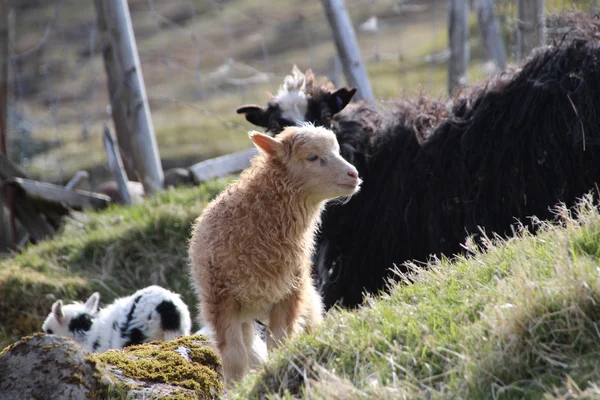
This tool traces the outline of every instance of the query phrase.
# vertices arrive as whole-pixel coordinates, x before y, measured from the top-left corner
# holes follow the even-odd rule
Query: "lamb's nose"
[[[348,175],[353,178],[358,178],[358,174],[357,171],[348,171]]]

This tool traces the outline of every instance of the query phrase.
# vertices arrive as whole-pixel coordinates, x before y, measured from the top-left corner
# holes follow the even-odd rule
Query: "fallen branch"
[[[208,180],[232,174],[237,173],[248,167],[250,164],[250,160],[258,153],[255,147],[249,149],[203,161],[196,164],[188,168],[191,172],[194,178],[195,183],[199,184]]]

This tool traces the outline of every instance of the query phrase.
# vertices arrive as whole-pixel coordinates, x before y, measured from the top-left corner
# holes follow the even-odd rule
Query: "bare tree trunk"
[[[469,22],[468,24],[469,9],[468,0],[450,0],[450,7],[448,16],[450,56],[448,67],[448,91],[452,97],[460,88],[466,84],[467,78],[467,72],[470,55],[469,38]]]
[[[519,26],[517,40],[517,45],[518,57],[521,59],[527,57],[530,52],[536,47],[543,45],[546,41],[546,33],[544,9],[544,0],[518,0],[518,16]]]
[[[100,28],[104,30],[105,45],[110,46],[110,50],[105,48],[105,60],[107,73],[109,77],[108,83],[111,99],[115,96],[121,97],[119,102],[111,101],[111,105],[119,106],[119,110],[112,109],[116,128],[121,131],[118,135],[123,150],[126,154],[126,158],[132,155],[136,177],[142,182],[145,193],[149,195],[164,188],[164,177],[155,136],[145,89],[141,67],[130,17],[128,5],[126,0],[95,0]],[[123,124],[128,127],[129,143],[125,138],[128,133],[123,133]]]
[[[494,0],[476,0],[476,8],[479,26],[483,42],[488,54],[489,58],[494,61],[496,67],[500,70],[504,70],[506,66],[506,54],[501,35],[498,21],[494,9]]]
[[[361,56],[355,32],[344,4],[344,0],[321,0],[332,31],[334,40],[343,68],[348,84],[357,88],[356,98],[370,100],[374,99],[372,88],[363,62]]]

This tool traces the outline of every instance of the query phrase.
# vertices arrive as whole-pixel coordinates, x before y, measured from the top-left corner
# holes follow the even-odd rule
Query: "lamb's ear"
[[[86,309],[92,313],[96,313],[98,310],[100,295],[98,292],[94,292],[88,299],[85,304]]]
[[[59,323],[62,323],[64,319],[64,313],[62,307],[63,305],[62,300],[57,300],[52,306],[52,312],[54,316]]]
[[[247,121],[255,125],[263,127],[268,127],[269,120],[269,116],[266,109],[260,106],[256,105],[245,105],[237,108],[236,112],[239,114],[244,114]]]
[[[280,155],[284,152],[284,148],[283,144],[270,136],[264,134],[257,131],[250,131],[248,134],[250,138],[259,149],[265,153],[270,156],[276,156]]]
[[[356,92],[358,88],[344,88],[339,89],[331,94],[328,100],[328,104],[333,115],[339,112],[347,106]]]

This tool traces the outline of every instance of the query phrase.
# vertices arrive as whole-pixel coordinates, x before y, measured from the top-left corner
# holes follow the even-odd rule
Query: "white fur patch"
[[[306,79],[304,74],[294,65],[292,71],[292,75],[287,75],[284,80],[283,84],[280,88],[276,97],[276,100],[282,112],[282,117],[295,122],[298,121],[305,121],[305,118],[308,106],[309,95],[306,94]]]
[[[153,340],[171,340],[177,337],[190,335],[191,319],[188,308],[179,295],[159,286],[153,285],[139,290],[132,295],[116,299],[115,301],[96,313],[86,307],[83,303],[79,302],[62,306],[63,317],[60,322],[52,311],[42,326],[44,331],[50,328],[55,335],[71,337],[90,352],[102,352],[112,349],[122,349],[131,339],[130,334],[137,329],[146,341]],[[162,326],[162,318],[156,307],[164,301],[171,301],[179,313],[179,327],[174,330],[164,330]],[[69,328],[69,321],[83,314],[89,314],[92,323],[89,331],[81,332],[72,332]]]

